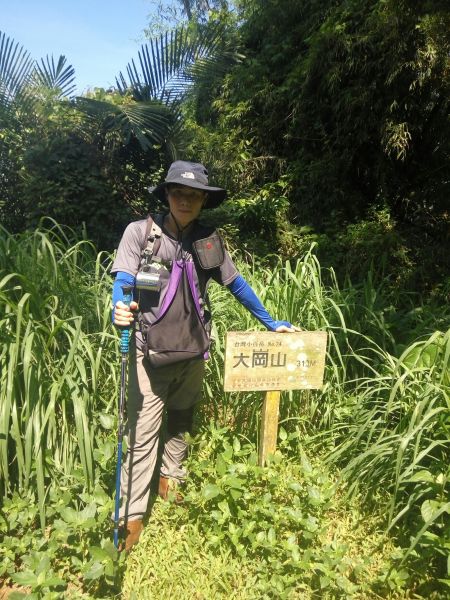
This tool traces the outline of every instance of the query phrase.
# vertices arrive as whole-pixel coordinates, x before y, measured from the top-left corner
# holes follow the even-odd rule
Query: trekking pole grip
[[[129,350],[130,326],[122,327],[120,345],[122,355],[123,354],[127,354]],[[130,286],[122,286],[123,294],[123,301],[128,307],[132,300],[132,296],[133,288]]]

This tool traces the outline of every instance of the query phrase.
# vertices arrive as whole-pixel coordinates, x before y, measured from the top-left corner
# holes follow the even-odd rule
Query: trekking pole
[[[118,451],[116,473],[115,508],[114,519],[114,544],[116,548],[118,547],[119,531],[119,519],[120,489],[122,458],[123,425],[126,388],[127,370],[130,330],[130,326],[122,327],[120,345],[121,353],[121,377],[119,403],[118,426]],[[128,307],[132,300],[132,292],[133,288],[130,286],[122,286],[123,294],[123,301]]]

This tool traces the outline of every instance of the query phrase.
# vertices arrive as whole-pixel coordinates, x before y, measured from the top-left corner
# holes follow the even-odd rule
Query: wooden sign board
[[[316,389],[321,387],[323,383],[327,337],[327,333],[320,331],[312,332],[279,333],[271,332],[231,332],[227,333],[225,365],[224,386],[224,391],[258,391],[308,389]]]

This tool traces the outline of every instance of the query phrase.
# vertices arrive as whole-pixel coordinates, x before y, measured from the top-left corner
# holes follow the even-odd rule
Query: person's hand
[[[138,304],[134,301],[131,302],[129,306],[128,306],[121,301],[118,301],[115,306],[114,311],[114,325],[118,326],[127,327],[134,321],[134,315],[132,311],[136,311],[138,308]]]
[[[296,332],[302,331],[300,330],[302,329],[296,326],[292,325],[289,327],[285,325],[279,325],[281,326],[277,327],[275,331],[279,333]]]

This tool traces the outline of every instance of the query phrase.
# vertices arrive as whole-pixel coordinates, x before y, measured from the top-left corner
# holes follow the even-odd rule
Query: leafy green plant
[[[90,494],[78,490],[82,489],[82,483],[68,482],[60,486],[52,485],[47,489],[47,525],[44,533],[40,530],[38,510],[33,493],[29,492],[26,496],[16,493],[4,502],[0,519],[1,559],[0,579],[4,585],[18,584],[23,591],[11,591],[10,598],[60,598],[63,590],[70,591],[75,596],[84,598],[101,597],[116,593],[124,567],[124,556],[119,555],[111,540],[111,521],[112,501],[98,484]]]
[[[394,308],[391,294],[369,274],[363,284],[340,287],[332,270],[321,269],[314,244],[298,261],[262,263],[236,258],[240,269],[274,316],[288,319],[308,329],[324,329],[330,334],[323,390],[282,393],[278,451],[264,470],[255,463],[262,395],[257,392],[226,394],[222,391],[223,343],[226,330],[252,330],[260,325],[220,287],[210,288],[216,338],[205,381],[205,401],[197,416],[198,437],[194,439],[187,511],[170,508],[161,518],[175,527],[177,519],[215,559],[217,568],[225,562],[227,554],[241,561],[260,597],[289,597],[289,593],[322,594],[324,598],[391,593],[414,588],[421,597],[437,597],[448,579],[448,404],[450,344],[449,333],[438,328],[448,318],[447,306],[432,311],[409,295]],[[112,547],[110,518],[115,454],[115,402],[117,395],[116,336],[110,325],[110,256],[97,253],[91,242],[73,240],[71,232],[50,222],[32,233],[13,236],[3,230],[0,236],[0,340],[1,417],[0,460],[4,500],[0,519],[1,545],[0,576],[7,586],[21,585],[39,596],[75,593],[75,597],[111,597],[124,566]],[[354,508],[362,520],[374,517],[375,529],[385,528],[370,547],[390,545],[390,554],[375,565],[361,558],[346,533],[343,539],[330,534],[343,513],[346,519]],[[247,584],[242,583],[242,598],[251,597]],[[230,575],[222,589],[230,590]],[[364,547],[365,531],[357,541]]]
[[[280,451],[272,456],[266,468],[257,466],[256,448],[244,438],[232,434],[229,429],[209,425],[193,442],[189,467],[190,475],[185,499],[187,508],[179,508],[172,518],[182,530],[188,522],[202,538],[206,551],[216,556],[227,549],[250,571],[248,577],[254,577],[253,592],[241,597],[290,598],[300,594],[308,598],[320,593],[325,598],[352,597],[359,594],[371,595],[371,585],[377,586],[376,576],[370,585],[364,578],[368,576],[371,561],[363,557],[348,556],[349,546],[333,532],[332,505],[335,511],[340,503],[335,482],[319,461],[312,462],[302,449],[295,460],[288,461],[282,456],[292,445],[293,436],[280,429]]]

